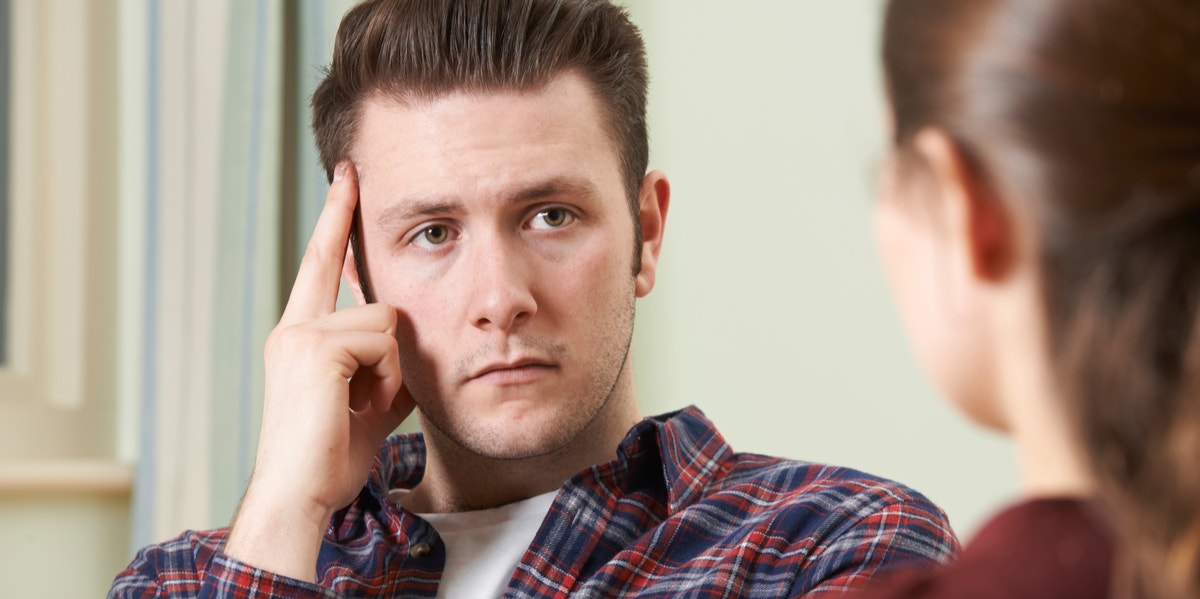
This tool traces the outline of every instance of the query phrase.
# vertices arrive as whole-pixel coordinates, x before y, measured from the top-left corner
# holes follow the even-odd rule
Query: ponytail
[[[1189,0],[890,0],[884,22],[883,61],[897,144],[902,150],[923,127],[938,127],[960,141],[1003,198],[1019,204],[1035,221],[1051,361],[1078,444],[1084,449],[1118,538],[1115,590],[1122,599],[1200,599],[1200,35],[1200,1]]]

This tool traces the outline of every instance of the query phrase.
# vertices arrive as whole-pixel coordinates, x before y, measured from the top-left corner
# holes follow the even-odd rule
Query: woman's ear
[[[926,128],[915,135],[913,147],[927,166],[933,185],[933,199],[952,252],[956,271],[976,282],[987,283],[999,283],[1012,272],[1016,252],[1016,245],[1010,209],[996,194],[993,187],[954,139],[940,129]]]

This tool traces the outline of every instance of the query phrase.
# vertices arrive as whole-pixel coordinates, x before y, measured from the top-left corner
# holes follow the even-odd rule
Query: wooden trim
[[[11,4],[12,56],[19,58],[12,65],[11,145],[23,149],[11,155],[10,189],[11,275],[9,360],[0,370],[0,400],[38,403],[57,409],[75,410],[84,406],[89,242],[87,231],[89,205],[97,201],[89,166],[88,111],[91,98],[88,74],[89,64],[88,5],[66,0],[16,0]]]
[[[118,458],[133,460],[137,455],[142,389],[143,348],[146,274],[145,261],[147,242],[146,220],[148,147],[148,34],[148,6],[144,0],[119,0],[118,33],[118,156],[117,232],[118,261],[117,266],[118,307],[117,352],[116,446]]]
[[[39,493],[124,494],[131,492],[133,481],[133,464],[107,460],[30,460],[15,462],[0,462],[0,498],[11,495]]]
[[[50,42],[42,47],[49,62],[43,68],[45,98],[41,99],[46,107],[43,124],[47,133],[45,151],[35,166],[45,186],[37,204],[44,206],[42,229],[53,242],[43,245],[46,272],[54,275],[43,277],[45,309],[42,324],[46,335],[42,358],[46,399],[56,407],[69,409],[82,407],[84,400],[85,344],[81,336],[86,329],[87,265],[88,247],[87,224],[91,181],[96,177],[88,168],[89,139],[88,110],[90,97],[88,16],[90,4],[64,0],[55,0],[42,4],[42,31]],[[54,364],[54,374],[50,377],[48,367]]]
[[[33,293],[36,286],[33,261],[38,254],[35,248],[36,236],[34,232],[36,202],[29,199],[36,197],[35,177],[28,175],[37,165],[34,156],[42,151],[36,125],[40,117],[38,66],[31,60],[13,60],[10,69],[10,147],[23,150],[10,153],[9,192],[9,295],[8,316],[9,332],[7,360],[0,372],[0,399],[26,398],[41,392],[33,380],[37,338],[35,333],[37,316]],[[38,32],[37,5],[27,0],[14,0],[10,5],[11,45],[10,56],[38,56]]]

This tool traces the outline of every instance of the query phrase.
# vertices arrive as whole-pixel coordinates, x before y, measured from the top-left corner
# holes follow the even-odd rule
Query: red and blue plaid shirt
[[[698,409],[689,408],[675,414],[641,421],[622,441],[615,461],[589,468],[566,481],[511,580],[505,598],[568,597],[814,597],[858,587],[882,571],[899,566],[930,566],[947,560],[959,547],[943,512],[923,496],[903,486],[848,469],[735,452]],[[335,515],[319,553],[316,585],[273,574],[233,560],[220,551],[229,531],[187,532],[173,540],[143,549],[117,578],[108,596],[122,598],[175,597],[233,598],[250,597],[435,597],[446,554],[437,534],[428,523],[387,499],[388,489],[412,487],[423,475],[425,451],[421,435],[392,436],[378,455],[370,480],[355,502]]]

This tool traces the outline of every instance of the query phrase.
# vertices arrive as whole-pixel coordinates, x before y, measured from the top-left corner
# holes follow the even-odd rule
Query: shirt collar
[[[669,513],[675,513],[695,503],[710,493],[712,487],[732,465],[732,448],[698,407],[690,406],[678,411],[643,419],[628,432],[617,448],[616,470],[631,479],[642,478],[638,474],[651,476],[666,489]],[[368,485],[371,493],[382,505],[389,490],[395,488],[412,488],[422,479],[425,467],[425,443],[421,432],[391,436],[377,456]],[[656,472],[646,472],[651,467]]]
[[[693,405],[682,410],[645,419],[632,429],[618,449],[618,461],[632,472],[645,467],[645,462],[652,461],[661,464],[662,482],[667,491],[669,514],[677,513],[710,494],[712,488],[732,466],[732,449],[704,413]]]

